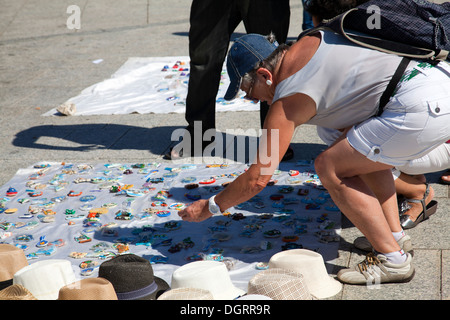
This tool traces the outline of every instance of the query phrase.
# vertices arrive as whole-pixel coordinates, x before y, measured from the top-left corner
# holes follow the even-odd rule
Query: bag
[[[450,62],[450,2],[438,4],[423,0],[371,0],[336,17],[325,21],[315,28],[305,31],[299,35],[298,39],[322,29],[330,29],[335,32],[342,35],[352,42],[361,46],[391,54],[395,54],[403,58],[380,99],[377,116],[381,115],[385,106],[388,102],[411,59],[426,60],[433,64],[446,60]]]
[[[352,42],[365,47],[414,59],[431,60],[450,60],[450,2],[438,4],[423,0],[371,0],[334,18],[325,21],[317,27],[302,33],[299,38],[321,29],[330,29],[342,35]]]

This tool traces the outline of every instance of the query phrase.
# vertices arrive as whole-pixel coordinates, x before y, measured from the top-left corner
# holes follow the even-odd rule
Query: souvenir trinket
[[[287,243],[281,247],[283,251],[287,250],[296,249],[301,249],[304,247],[300,244],[296,244],[298,243],[290,242],[292,243]]]
[[[290,193],[295,189],[291,186],[280,186],[278,189],[279,192],[282,193]]]
[[[48,245],[48,241],[45,240],[45,236],[41,236],[38,243],[35,245],[38,247],[44,247]]]
[[[120,210],[116,213],[115,218],[117,220],[130,220],[134,217],[133,216],[130,212],[121,210]]]
[[[320,208],[320,206],[316,204],[312,203],[310,204],[308,204],[304,207],[308,210],[319,210]]]
[[[258,270],[265,270],[269,268],[269,264],[266,262],[258,262],[257,264],[256,262],[255,268]]]
[[[185,193],[185,196],[187,199],[195,201],[201,199],[201,195],[199,194],[197,194]]]
[[[275,201],[283,199],[285,197],[281,194],[272,194],[271,196],[270,194],[270,199]]]
[[[30,192],[27,194],[31,197],[37,197],[43,195],[43,192],[41,191],[33,191],[35,192]]]
[[[157,211],[156,214],[159,217],[166,217],[170,215],[171,213],[170,211],[164,210],[159,210],[161,211]]]
[[[170,205],[169,204],[169,209],[170,209],[179,210],[177,211],[184,209],[185,205],[186,204],[180,203],[174,203]]]
[[[178,221],[169,221],[164,224],[164,229],[167,231],[172,231],[177,230],[181,228],[181,223]]]
[[[272,249],[273,246],[271,242],[267,241],[262,241],[260,244],[260,248],[263,250],[268,250]]]
[[[29,234],[23,234],[21,235],[17,235],[15,238],[16,241],[21,242],[29,242],[33,240],[33,235]]]
[[[81,235],[74,237],[75,241],[79,243],[86,243],[92,241],[92,239],[86,235],[85,234],[81,234]]]
[[[281,232],[280,231],[276,229],[272,229],[272,230],[267,231],[263,233],[264,237],[271,238],[276,238],[280,236],[281,234]]]
[[[155,255],[150,258],[150,263],[153,264],[166,264],[168,262],[168,258],[160,255]]]
[[[208,179],[204,179],[200,181],[199,180],[199,184],[211,184],[217,181],[216,180],[214,177],[212,177]]]
[[[235,213],[231,215],[231,217],[232,219],[237,221],[240,220],[247,218],[241,213]]]
[[[87,260],[82,262],[79,265],[80,268],[83,269],[94,268],[100,265],[99,264],[97,261],[91,260]]]
[[[284,236],[282,239],[283,242],[294,242],[298,240],[298,236]]]
[[[97,198],[95,196],[91,195],[85,195],[87,196],[83,196],[78,199],[83,202],[88,202],[93,201]]]
[[[85,252],[71,252],[69,255],[70,258],[79,259],[85,258],[84,257],[88,254]]]
[[[337,206],[333,204],[334,205],[325,206],[325,209],[329,211],[340,211],[340,210]]]
[[[129,245],[125,243],[115,243],[113,246],[118,252],[120,254],[124,253],[128,251],[129,251]]]
[[[67,195],[67,196],[72,197],[76,197],[81,195],[82,194],[81,190],[79,193],[74,192],[76,191],[71,190]]]
[[[9,187],[6,193],[7,198],[8,197],[12,197],[16,196],[18,192],[17,191],[15,188]]]
[[[185,260],[189,262],[201,261],[204,260],[204,255],[199,253],[197,254],[196,254],[186,257]]]

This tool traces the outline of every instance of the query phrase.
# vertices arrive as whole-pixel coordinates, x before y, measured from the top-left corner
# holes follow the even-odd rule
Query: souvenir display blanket
[[[141,114],[150,113],[184,113],[189,77],[189,57],[183,56],[179,57],[165,57],[131,58],[117,71],[108,79],[84,89],[78,96],[70,98],[63,106],[73,106],[69,115],[111,115],[137,113]],[[216,112],[231,111],[250,111],[259,110],[259,105],[243,98],[244,92],[240,93],[241,97],[231,101],[225,101],[223,97],[229,85],[229,78],[224,63],[216,103]],[[44,116],[59,114],[58,107],[45,113]]]
[[[178,211],[198,199],[207,199],[221,190],[248,168],[247,164],[225,164],[221,165],[150,163],[138,164],[104,163],[97,164],[40,162],[28,168],[20,169],[10,181],[0,188],[0,242],[13,244],[24,250],[30,264],[43,259],[67,259],[71,261],[75,274],[80,278],[98,276],[98,266],[104,261],[122,253],[133,253],[147,259],[152,263],[155,275],[163,279],[170,284],[173,271],[182,265],[196,260],[213,260],[226,262],[232,282],[237,287],[247,291],[248,281],[260,270],[266,268],[269,260],[275,253],[295,248],[302,248],[314,250],[321,254],[330,272],[333,259],[337,258],[341,216],[308,161],[289,164],[281,164],[268,186],[255,197],[230,209],[222,215],[213,217],[200,223],[185,222],[177,215]]]

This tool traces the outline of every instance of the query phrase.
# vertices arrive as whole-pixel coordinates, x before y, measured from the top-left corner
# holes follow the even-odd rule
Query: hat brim
[[[241,296],[242,296],[247,293],[243,290],[236,287],[232,287],[227,290],[223,291],[222,291],[219,293],[215,292],[215,294],[213,291],[214,300],[233,300]]]
[[[148,295],[135,300],[155,300],[166,291],[170,289],[170,287],[167,283],[167,282],[160,278],[155,276],[154,279],[155,282],[157,286],[157,288],[155,291]]]
[[[229,86],[224,96],[224,100],[230,101],[236,98],[240,89],[242,78],[238,76],[236,72],[231,72],[229,71],[228,74],[230,82]],[[231,67],[227,67],[228,70],[230,70]]]
[[[309,289],[311,294],[315,297],[319,299],[323,299],[331,297],[339,293],[342,289],[342,283],[334,279],[333,277],[329,276],[329,281],[323,283],[320,287],[316,287],[312,289]]]
[[[2,290],[8,287],[13,285],[13,279],[8,279],[10,280],[1,281],[0,284],[0,290]]]

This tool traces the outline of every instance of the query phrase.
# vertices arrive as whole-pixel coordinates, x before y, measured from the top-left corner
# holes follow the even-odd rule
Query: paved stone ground
[[[108,116],[42,117],[45,112],[65,102],[68,98],[78,95],[84,88],[110,77],[129,57],[178,56],[188,55],[188,40],[190,0],[15,0],[0,0],[0,149],[0,185],[7,183],[19,168],[27,167],[39,161],[102,162],[116,161],[127,162],[162,160],[161,155],[171,146],[170,136],[173,130],[185,126],[184,114],[156,114]],[[435,191],[439,206],[437,213],[429,220],[409,231],[415,247],[416,276],[411,282],[404,284],[388,284],[372,289],[365,286],[346,286],[333,300],[450,300],[450,284],[449,187],[437,184],[439,173],[426,175]],[[292,142],[297,159],[313,159],[325,146],[318,137],[314,127],[306,125],[297,130]],[[353,240],[361,234],[343,217],[343,229],[338,261],[334,271],[354,264],[364,258],[352,246]],[[257,112],[217,113],[218,130],[224,132],[227,128],[259,129],[259,116]],[[301,32],[302,8],[300,0],[291,1],[292,15],[290,36],[293,40]],[[67,9],[72,4],[81,9],[81,29],[69,30],[67,23],[69,16]],[[236,31],[236,36],[245,32],[241,24]],[[92,64],[95,59],[104,59],[101,64]]]

